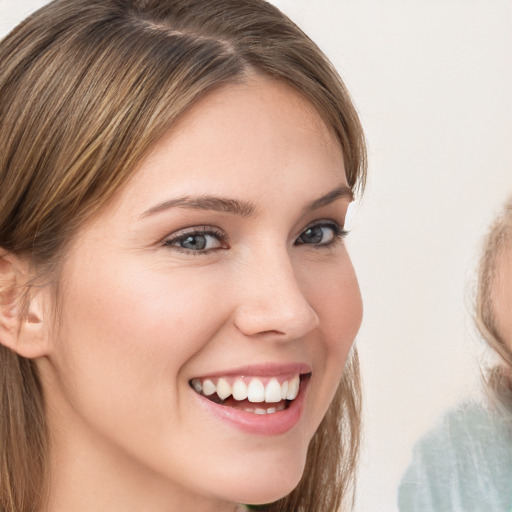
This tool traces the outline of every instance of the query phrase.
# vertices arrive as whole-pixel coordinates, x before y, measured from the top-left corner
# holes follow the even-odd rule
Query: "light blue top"
[[[414,446],[412,461],[402,479],[398,494],[398,507],[401,512],[450,512],[455,511],[474,512],[512,512],[512,425],[508,419],[496,412],[492,412],[473,402],[462,404],[445,414],[440,423]]]

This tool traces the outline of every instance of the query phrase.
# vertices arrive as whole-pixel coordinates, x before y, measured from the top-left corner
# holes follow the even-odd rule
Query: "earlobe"
[[[29,288],[27,266],[19,258],[1,250],[0,255],[0,343],[26,358],[35,358],[47,355],[48,345],[45,334],[43,294],[41,290]]]

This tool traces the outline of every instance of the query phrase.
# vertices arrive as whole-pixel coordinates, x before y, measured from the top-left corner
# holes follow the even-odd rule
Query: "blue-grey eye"
[[[330,223],[321,223],[323,224],[312,225],[305,229],[297,239],[296,244],[328,245],[343,234],[343,230],[336,224]]]
[[[207,237],[203,235],[190,235],[184,238],[179,241],[179,245],[183,248],[191,250],[204,250],[207,246]]]
[[[175,247],[178,249],[182,249],[186,251],[197,252],[203,252],[216,249],[223,247],[223,240],[222,235],[213,232],[203,231],[199,232],[195,231],[191,232],[189,231],[165,241],[165,246]]]

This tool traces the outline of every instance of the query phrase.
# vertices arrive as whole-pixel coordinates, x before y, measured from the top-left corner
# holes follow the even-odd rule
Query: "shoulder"
[[[483,406],[476,402],[465,402],[444,414],[439,424],[425,437],[432,442],[439,440],[445,441],[457,452],[463,451],[462,457],[467,448],[475,448],[479,446],[486,446],[490,448],[494,446],[499,446],[501,451],[506,447],[510,448],[512,439],[512,424],[509,419],[497,411]]]
[[[512,504],[512,429],[508,419],[497,413],[490,410],[475,402],[465,402],[444,414],[438,422],[414,447],[411,462],[400,484],[398,500],[400,510],[405,511],[471,510],[510,511]]]

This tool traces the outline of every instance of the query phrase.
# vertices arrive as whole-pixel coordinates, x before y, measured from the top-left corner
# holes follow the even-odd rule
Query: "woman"
[[[402,480],[399,491],[398,501],[400,510],[406,511],[471,510],[485,510],[495,512],[509,512],[512,507],[512,284],[512,204],[510,200],[490,229],[485,241],[479,268],[476,308],[476,324],[483,338],[492,350],[496,360],[490,371],[486,372],[487,403],[465,402],[447,413],[437,427],[425,435],[415,447],[413,459]]]
[[[1,386],[1,510],[6,511],[233,511],[239,503],[270,504],[266,510],[334,511],[349,494],[359,439],[359,385],[356,353],[349,352],[361,320],[361,302],[355,275],[343,242],[345,211],[365,177],[365,146],[359,120],[341,80],[316,46],[277,9],[260,0],[55,0],[9,33],[0,48],[0,222]]]

